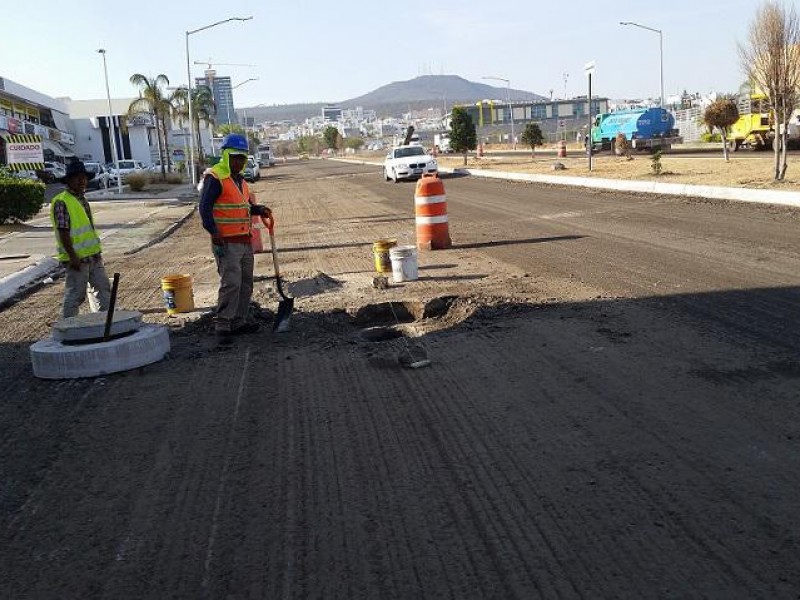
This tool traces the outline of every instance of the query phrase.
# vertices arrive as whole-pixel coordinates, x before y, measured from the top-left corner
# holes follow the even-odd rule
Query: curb
[[[459,168],[441,168],[440,172],[450,174],[464,174],[482,178],[587,188],[607,190],[698,198],[778,205],[800,208],[800,192],[796,192],[688,184],[665,183],[649,181],[637,181],[531,174]],[[344,162],[381,167],[382,163],[341,159],[328,159]]]
[[[34,264],[12,274],[0,279],[0,309],[4,308],[8,305],[13,303],[16,297],[22,294],[45,278],[55,273],[60,268],[60,263],[52,257],[43,257]]]
[[[151,240],[133,249],[127,251],[123,253],[123,256],[130,256],[161,242],[168,237],[178,229],[189,219],[194,215],[198,208],[195,204],[189,212],[180,219],[172,224],[166,229]]]

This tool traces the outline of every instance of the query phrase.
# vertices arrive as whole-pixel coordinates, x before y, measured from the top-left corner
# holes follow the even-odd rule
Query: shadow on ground
[[[800,288],[790,287],[553,304],[507,303],[471,297],[373,304],[353,312],[294,313],[291,333],[280,336],[265,328],[221,351],[210,345],[209,320],[174,330],[172,358],[143,370],[84,381],[46,382],[31,377],[26,342],[0,343],[0,561],[3,566],[0,596],[91,597],[99,588],[114,597],[227,597],[258,585],[258,597],[650,597],[793,597],[800,584],[800,524],[795,516],[800,460]],[[424,349],[432,364],[418,369],[403,368],[397,360],[408,344]],[[366,328],[393,328],[399,336],[363,335]]]

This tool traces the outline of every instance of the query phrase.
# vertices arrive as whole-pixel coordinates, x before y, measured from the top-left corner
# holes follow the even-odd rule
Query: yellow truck
[[[738,105],[739,113],[739,118],[731,128],[730,138],[734,151],[744,148],[749,148],[755,150],[771,150],[775,134],[770,108],[766,97],[761,94],[747,94],[739,97]]]

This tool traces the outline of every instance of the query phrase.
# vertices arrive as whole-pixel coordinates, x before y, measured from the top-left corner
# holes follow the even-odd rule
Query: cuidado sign
[[[42,140],[40,136],[32,135],[9,135],[6,139],[6,153],[8,165],[12,170],[31,170],[42,169],[44,161],[43,146]]]

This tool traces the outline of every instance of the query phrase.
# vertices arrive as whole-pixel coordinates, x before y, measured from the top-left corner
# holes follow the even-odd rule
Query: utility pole
[[[105,49],[98,49],[97,52],[101,54],[103,58],[104,72],[109,114],[108,119],[109,123],[110,145],[116,171],[118,193],[122,194],[121,176],[119,170],[119,159],[117,150],[116,135],[116,131],[113,120],[113,112],[110,94],[110,90],[108,80],[108,75]]]
[[[589,102],[589,109],[587,112],[589,113],[588,134],[586,145],[586,152],[589,158],[589,172],[592,172],[592,75],[594,75],[594,70],[595,64],[593,60],[592,62],[586,64],[586,65],[583,69],[589,81],[589,94],[588,98]]]

